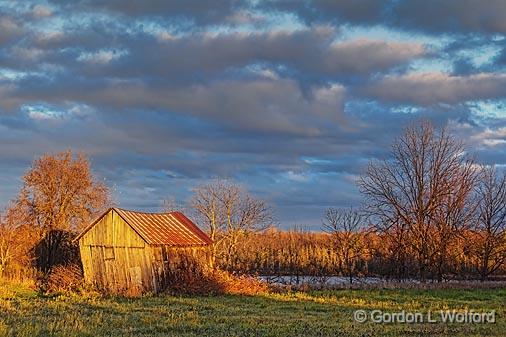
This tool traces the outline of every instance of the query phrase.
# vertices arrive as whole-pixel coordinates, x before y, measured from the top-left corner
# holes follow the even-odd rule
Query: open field
[[[41,296],[26,287],[3,284],[0,288],[0,336],[303,336],[467,336],[503,336],[506,329],[506,289],[474,290],[433,290],[429,292],[418,290],[356,290],[324,291],[307,293],[273,294],[252,297],[240,296],[193,297],[147,297],[138,299],[118,298],[105,298],[89,295],[63,295],[51,297]],[[486,311],[496,310],[496,324],[444,324],[440,323],[402,324],[357,323],[353,321],[353,312],[359,309],[370,310],[377,309],[391,312],[406,311],[435,311],[448,309]]]

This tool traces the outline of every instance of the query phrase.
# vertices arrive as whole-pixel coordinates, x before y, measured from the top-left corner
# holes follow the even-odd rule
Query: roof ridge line
[[[137,213],[141,214],[158,215],[168,214],[181,213],[180,211],[164,212],[146,212],[134,210],[131,210],[118,207],[112,207],[112,209],[119,210],[127,212]]]

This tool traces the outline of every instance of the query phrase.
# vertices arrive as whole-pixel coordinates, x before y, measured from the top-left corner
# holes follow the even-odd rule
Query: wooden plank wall
[[[115,211],[111,210],[92,228],[79,240],[79,244],[84,271],[85,280],[101,288],[112,292],[139,291],[143,292],[150,291],[158,292],[153,264],[154,260],[153,249],[142,240],[137,234]]]

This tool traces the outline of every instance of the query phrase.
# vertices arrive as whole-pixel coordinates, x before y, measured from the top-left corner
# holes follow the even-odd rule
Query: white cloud
[[[52,12],[50,8],[46,6],[38,4],[39,5],[34,6],[32,10],[32,12],[34,16],[39,18],[48,17],[52,15]]]
[[[85,52],[80,55],[77,59],[79,61],[93,64],[97,64],[104,65],[110,63],[110,62],[119,58],[127,54],[127,52],[123,50],[122,51],[112,50],[107,50],[103,49],[95,52]]]
[[[472,139],[482,145],[490,147],[494,147],[500,145],[506,144],[506,127],[502,127],[495,129],[487,128],[483,131],[476,134],[471,137]]]

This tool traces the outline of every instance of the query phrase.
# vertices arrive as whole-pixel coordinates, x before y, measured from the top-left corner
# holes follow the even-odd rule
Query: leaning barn
[[[198,250],[212,243],[211,239],[183,214],[179,212],[163,213],[142,213],[115,208],[111,208],[84,230],[76,239],[79,245],[85,280],[100,288],[115,292],[121,292],[131,290],[143,292],[159,292],[163,286],[163,274],[170,262],[170,252],[179,251],[186,251],[191,254],[195,254]]]

